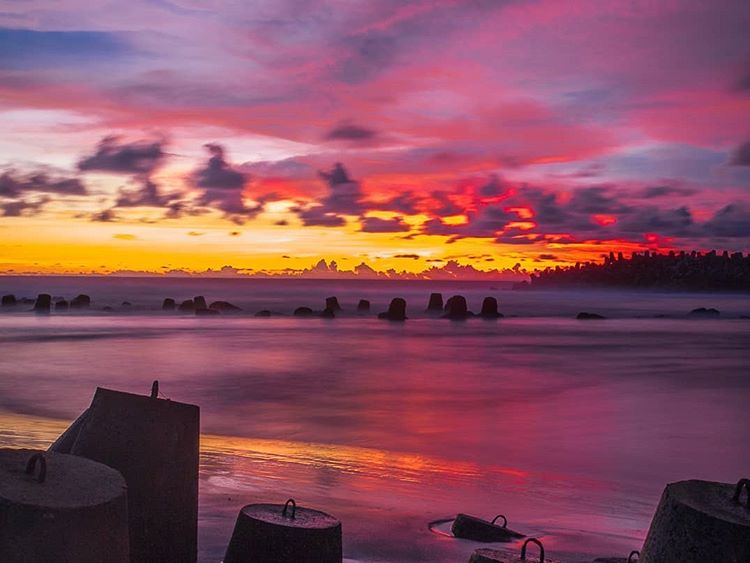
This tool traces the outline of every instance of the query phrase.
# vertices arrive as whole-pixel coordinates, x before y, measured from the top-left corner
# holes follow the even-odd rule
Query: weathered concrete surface
[[[193,405],[98,388],[88,410],[52,446],[51,451],[68,450],[70,453],[98,461],[116,469],[122,473],[128,485],[128,502],[131,561],[190,563],[196,561],[197,551],[198,466],[199,452],[199,408]]]
[[[451,527],[451,531],[455,537],[483,542],[508,542],[525,536],[508,528],[507,527],[507,521],[503,520],[503,524],[495,523],[470,515],[459,513],[456,517]]]
[[[343,559],[341,522],[331,515],[315,510],[299,507],[295,509],[293,519],[291,506],[285,513],[285,505],[265,504],[254,504],[243,507],[238,516],[232,537],[224,558],[224,563],[341,563]]]
[[[744,495],[741,504],[733,500],[735,485],[697,480],[690,480],[669,484],[665,489],[653,519],[639,559],[639,563],[705,563],[710,562],[733,563],[750,563],[750,509],[746,506]]]
[[[100,463],[74,456],[51,453],[45,453],[46,475],[43,482],[39,482],[42,461],[37,461],[31,473],[26,473],[27,463],[33,454],[42,453],[31,450],[0,449],[0,561],[5,563],[56,562],[94,563],[104,562],[123,563],[129,562],[127,503],[127,490],[124,478],[119,472]]]

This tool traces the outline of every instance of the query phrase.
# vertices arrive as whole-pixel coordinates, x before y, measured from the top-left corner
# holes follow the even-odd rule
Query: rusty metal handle
[[[151,398],[157,398],[159,393],[159,384],[158,380],[154,380],[152,384],[151,393]]]
[[[736,486],[735,491],[733,497],[733,501],[739,504],[741,504],[740,498],[743,487],[747,490],[747,500],[746,507],[750,509],[750,479],[744,478],[739,480]]]
[[[42,453],[36,453],[28,460],[25,471],[26,474],[32,474],[34,471],[38,460],[40,467],[39,473],[37,476],[37,481],[40,483],[44,483],[45,479],[46,479],[47,469],[46,459]]]
[[[507,519],[504,515],[500,514],[496,516],[495,517],[491,522],[494,525],[498,518],[502,518],[503,519],[503,523],[502,527],[505,528],[507,527],[507,523],[508,523]]]
[[[540,553],[539,558],[540,563],[544,563],[545,556],[544,551],[543,545],[538,539],[534,538],[528,538],[523,544],[521,552],[521,560],[526,560],[526,551],[528,543],[535,543],[539,548]]]
[[[295,519],[296,511],[296,502],[292,499],[291,498],[287,500],[285,504],[282,512],[282,516],[286,517],[287,515],[287,510],[290,504],[292,506],[290,519]]]
[[[640,559],[640,552],[636,550],[633,550],[629,555],[627,561],[627,563],[634,563]]]

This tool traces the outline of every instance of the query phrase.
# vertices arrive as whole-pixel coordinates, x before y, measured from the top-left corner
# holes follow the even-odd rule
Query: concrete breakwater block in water
[[[391,301],[387,312],[382,312],[378,314],[378,318],[395,321],[403,321],[407,319],[406,312],[406,301],[402,298],[393,298]]]
[[[239,513],[231,539],[224,558],[224,563],[341,563],[343,559],[341,522],[327,513],[297,506],[291,498],[285,505],[269,504],[254,504],[243,507]]]
[[[326,309],[330,309],[335,312],[342,310],[340,305],[336,296],[332,296],[325,299]]]
[[[529,538],[524,542],[519,556],[514,556],[505,551],[484,548],[475,550],[468,563],[561,563],[559,560],[546,558],[544,548],[541,542],[535,538]],[[531,554],[531,550],[528,548],[529,544],[535,545],[538,550],[538,557]]]
[[[33,310],[37,313],[49,313],[51,306],[51,295],[47,294],[39,294],[35,302]]]
[[[129,563],[127,504],[127,488],[123,476],[115,470],[100,463],[74,456],[14,449],[0,449],[0,560],[4,563],[53,562],[97,563],[105,561],[115,563]]]
[[[360,312],[368,312],[370,311],[370,307],[371,305],[369,300],[364,299],[360,299],[357,306],[357,311]]]
[[[498,300],[494,297],[485,297],[482,304],[480,315],[482,318],[489,319],[494,319],[504,317],[498,310]]]
[[[496,516],[492,521],[487,521],[483,519],[465,514],[459,512],[452,524],[451,531],[455,537],[483,542],[506,542],[525,537],[524,535],[507,528],[507,520],[505,516],[501,515]],[[498,519],[502,519],[502,525],[496,523]]]
[[[750,494],[750,481],[744,478],[736,485],[697,480],[689,480],[670,484],[665,488],[654,516],[639,559],[640,563],[704,563],[711,562],[742,563],[750,561],[750,500],[745,495]]]
[[[442,317],[454,320],[463,320],[473,315],[468,311],[467,302],[464,296],[460,295],[456,295],[449,298],[446,303],[445,308],[446,313]]]
[[[158,382],[154,382],[151,397],[98,388],[90,406],[51,447],[51,451],[74,454],[106,464],[121,472],[128,486],[128,510],[132,562],[190,563],[196,561],[197,551],[198,466],[199,456],[199,407],[192,405],[158,398]]]
[[[431,293],[429,299],[427,309],[428,312],[442,312],[443,308],[443,297],[441,293]]]

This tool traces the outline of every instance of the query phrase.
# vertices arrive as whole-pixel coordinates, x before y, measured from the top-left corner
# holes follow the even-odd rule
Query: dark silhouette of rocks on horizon
[[[0,302],[0,306],[5,307],[14,307],[17,305],[17,301],[14,295],[10,294],[6,295],[3,295]]]
[[[577,316],[576,315],[576,319],[581,320],[597,320],[603,319],[607,318],[603,316],[595,313],[585,312],[579,312]]]
[[[162,310],[167,311],[174,311],[176,308],[176,303],[174,299],[170,298],[165,298],[163,301],[162,306]]]
[[[81,294],[76,297],[70,301],[70,309],[86,309],[90,308],[91,304],[91,297],[85,294]]]
[[[361,313],[365,312],[369,312],[370,310],[371,305],[369,300],[364,299],[360,299],[357,306],[357,311]]]
[[[312,317],[314,314],[313,310],[309,307],[305,307],[303,306],[295,309],[293,313],[293,316],[298,317]]]

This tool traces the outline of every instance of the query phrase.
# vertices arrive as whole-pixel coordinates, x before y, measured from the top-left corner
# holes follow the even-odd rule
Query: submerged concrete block
[[[357,310],[359,312],[369,312],[370,310],[371,304],[369,300],[364,299],[360,299],[358,303]]]
[[[454,536],[460,538],[483,542],[507,542],[524,537],[524,535],[507,528],[507,519],[502,515],[496,516],[491,522],[477,517],[461,513],[459,513],[453,522],[451,529]],[[498,519],[502,519],[502,525],[496,523]]]
[[[0,561],[5,563],[54,562],[96,563],[105,561],[113,563],[129,563],[127,501],[127,490],[124,478],[118,471],[99,463],[77,456],[12,449],[0,449]]]
[[[298,507],[291,498],[285,505],[269,504],[254,504],[243,507],[238,516],[231,540],[224,558],[224,563],[341,563],[343,558],[341,522],[329,514],[315,510]]]
[[[197,551],[198,466],[199,456],[199,407],[192,405],[158,398],[158,385],[155,381],[151,397],[98,388],[89,408],[52,446],[51,450],[81,456],[103,463],[120,471],[127,481],[131,561],[187,563],[196,561]]]
[[[529,538],[524,542],[519,556],[514,556],[505,551],[485,548],[477,549],[469,559],[469,563],[562,563],[558,560],[546,557],[543,545],[537,538]],[[538,551],[538,557],[531,555],[531,550],[528,548],[529,544],[534,544]]]
[[[742,480],[737,486],[715,482],[696,480],[689,480],[670,484],[665,488],[653,519],[639,559],[640,563],[695,563],[718,562],[737,563],[750,561],[750,499],[746,500],[743,494],[750,494],[750,481]]]

